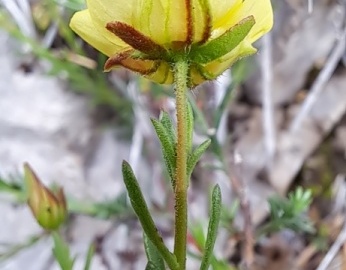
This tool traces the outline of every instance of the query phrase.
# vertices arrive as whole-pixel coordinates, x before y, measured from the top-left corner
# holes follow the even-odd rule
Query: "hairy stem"
[[[183,59],[176,62],[174,68],[176,99],[177,121],[177,133],[176,166],[176,172],[175,179],[176,177],[175,199],[175,232],[174,253],[180,266],[180,270],[184,270],[186,266],[186,246],[187,224],[187,183],[186,179],[187,175],[187,111],[187,99],[186,92],[188,88],[188,79],[189,66],[185,59]]]

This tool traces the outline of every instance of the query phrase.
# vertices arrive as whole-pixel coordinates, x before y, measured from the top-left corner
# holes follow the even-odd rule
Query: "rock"
[[[314,8],[312,13],[308,15],[307,1],[281,1],[276,1],[275,10],[275,25],[272,33],[273,47],[273,72],[272,77],[273,101],[275,105],[285,104],[292,101],[295,95],[305,84],[308,74],[317,62],[324,62],[332,49],[335,42],[341,30],[344,12],[340,4],[335,1],[332,3],[326,0],[314,2]],[[256,104],[262,104],[261,73],[259,67],[245,84],[247,98]],[[261,49],[257,57],[257,62],[261,61]]]
[[[56,79],[47,77],[37,72],[25,74],[16,67],[17,60],[10,46],[8,36],[1,31],[0,36],[0,55],[3,66],[0,72],[0,175],[6,177],[11,175],[18,176],[22,170],[22,165],[25,161],[29,162],[45,184],[54,182],[63,186],[68,194],[73,194],[80,199],[85,193],[82,162],[82,157],[76,152],[71,149],[71,145],[87,145],[88,138],[91,134],[87,103],[82,98],[78,97],[70,92],[66,92]],[[13,245],[25,242],[31,236],[41,231],[26,206],[16,207],[5,201],[0,201],[0,207],[3,219],[0,225],[0,242]],[[24,250],[10,260],[0,264],[0,268],[12,270],[24,268],[30,270],[47,269],[51,253],[51,247],[49,241],[43,241],[30,248]]]
[[[6,33],[0,32],[0,56],[2,64],[0,72],[0,175],[6,178],[11,175],[18,176],[22,173],[23,162],[29,162],[40,178],[46,184],[55,183],[63,187],[67,195],[71,195],[75,198],[88,201],[103,201],[114,198],[124,190],[120,168],[122,160],[128,157],[130,147],[128,143],[118,141],[114,130],[109,128],[105,129],[97,129],[90,116],[90,109],[87,98],[66,90],[62,82],[55,78],[47,76],[36,70],[26,73],[17,68],[19,60],[12,49],[9,38]],[[15,206],[10,204],[8,200],[0,200],[1,221],[0,226],[0,243],[5,243],[9,245],[21,244],[32,236],[42,232],[26,206]],[[13,270],[21,269],[34,270],[48,270],[52,264],[51,241],[42,240],[37,244],[20,252],[6,261],[0,263],[0,269]],[[73,254],[78,254],[76,269],[83,269],[84,257],[90,241],[97,235],[104,233],[105,227],[109,226],[109,222],[77,217],[69,228],[73,233],[71,247]],[[143,165],[139,168],[142,172],[141,176],[145,183],[150,179],[147,166]],[[95,269],[104,269],[100,258],[97,254],[93,262]],[[4,199],[5,195],[0,193],[0,198]]]

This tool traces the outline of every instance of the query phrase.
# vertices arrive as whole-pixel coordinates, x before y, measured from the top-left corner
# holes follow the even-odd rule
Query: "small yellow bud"
[[[28,204],[35,218],[40,225],[43,229],[53,230],[57,229],[63,222],[65,220],[67,213],[67,209],[65,196],[62,188],[59,188],[58,192],[55,194],[49,189],[45,186],[41,182],[29,165],[30,164],[25,163],[24,166],[25,182],[28,194]]]

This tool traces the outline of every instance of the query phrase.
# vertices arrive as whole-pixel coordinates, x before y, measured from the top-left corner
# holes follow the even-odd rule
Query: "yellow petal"
[[[238,0],[209,0],[212,17],[213,28],[217,29],[218,28],[222,28],[225,23],[226,23],[227,19],[227,14],[229,14],[233,12],[236,7],[236,5],[239,5]]]
[[[92,46],[106,55],[110,56],[114,54],[120,50],[122,50],[122,47],[111,42],[103,36],[96,30],[92,21],[89,14],[89,10],[85,10],[75,13],[73,16],[70,23],[70,26],[78,35]]]
[[[213,14],[213,36],[218,36],[231,27],[243,19],[250,15],[254,16],[256,24],[254,26],[251,30],[248,36],[249,37],[248,41],[252,43],[255,41],[272,28],[273,22],[273,13],[271,4],[270,0],[243,0],[223,1],[210,1],[211,7]],[[229,6],[227,8],[223,2],[227,2]],[[222,8],[224,8],[225,12],[222,12]]]
[[[211,1],[207,0],[193,0],[193,11],[192,15],[193,23],[193,39],[194,43],[200,42],[201,41],[204,43],[210,36],[212,28],[212,12],[211,7],[209,3]]]
[[[135,5],[133,19],[133,26],[138,30],[150,37],[156,42],[163,45],[173,42],[184,42],[188,40],[192,43],[195,43],[203,39],[210,15],[208,7],[209,7],[208,0],[138,0],[137,4]]]
[[[150,80],[160,84],[172,84],[174,80],[173,78],[173,74],[171,68],[171,66],[167,63],[162,61],[160,64],[160,65],[157,70],[153,73],[144,77],[148,78]]]
[[[134,6],[133,25],[136,29],[151,37],[156,42],[162,45],[174,41],[186,41],[186,14],[185,1],[177,0],[138,0],[136,5]]]
[[[115,0],[87,0],[87,4],[91,19],[93,21],[95,28],[100,34],[113,43],[121,47],[128,47],[123,41],[116,37],[113,33],[109,32],[106,28],[107,23],[112,22],[118,21],[126,23],[133,26],[132,21],[133,10],[136,5],[137,0],[127,0],[123,1]]]

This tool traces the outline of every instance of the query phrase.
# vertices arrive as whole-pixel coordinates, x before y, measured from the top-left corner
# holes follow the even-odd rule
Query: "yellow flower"
[[[87,0],[88,9],[78,12],[73,16],[70,25],[73,30],[91,45],[109,57],[105,65],[107,71],[119,66],[122,66],[143,75],[149,79],[159,83],[168,84],[173,83],[172,63],[174,63],[177,57],[183,56],[190,64],[190,78],[192,86],[215,78],[241,57],[252,54],[257,51],[251,44],[270,30],[273,24],[273,15],[270,0]]]
[[[43,185],[27,162],[24,166],[25,180],[28,196],[28,204],[33,214],[37,221],[44,229],[53,230],[57,229],[64,221],[66,217],[67,213],[67,208],[65,196],[61,187],[56,194]]]

